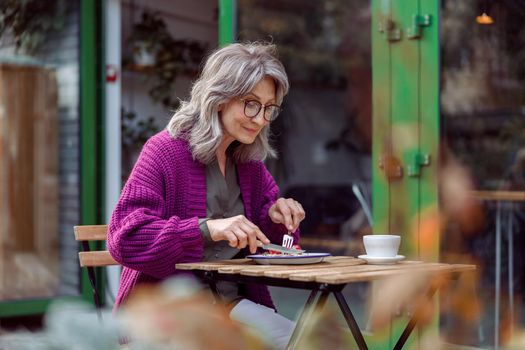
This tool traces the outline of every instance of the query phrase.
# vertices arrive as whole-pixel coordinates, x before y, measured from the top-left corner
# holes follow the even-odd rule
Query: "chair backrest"
[[[107,237],[107,225],[85,225],[81,226],[74,226],[75,239],[80,242],[82,242],[84,251],[79,252],[80,267],[98,267],[116,265],[120,265],[113,258],[107,250],[95,251],[90,251],[88,243],[91,241],[105,241]]]

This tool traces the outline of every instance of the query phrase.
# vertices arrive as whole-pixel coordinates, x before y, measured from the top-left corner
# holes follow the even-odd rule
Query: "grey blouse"
[[[210,261],[230,259],[234,257],[240,250],[229,246],[227,241],[212,241],[206,222],[207,220],[212,219],[226,218],[238,215],[244,214],[244,207],[241,196],[237,176],[236,167],[233,161],[228,157],[226,161],[225,175],[223,177],[217,161],[206,167],[206,185],[207,191],[206,196],[207,218],[199,220],[200,228],[205,241],[204,254],[204,261]],[[220,281],[217,284],[218,291],[224,301],[229,304],[238,302],[242,297],[239,293],[238,285],[232,282]]]

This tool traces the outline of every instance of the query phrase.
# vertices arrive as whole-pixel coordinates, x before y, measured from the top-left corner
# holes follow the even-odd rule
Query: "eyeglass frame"
[[[267,122],[271,122],[275,120],[283,110],[280,105],[272,104],[264,105],[259,101],[255,99],[251,98],[239,98],[238,100],[244,103],[243,111],[245,116],[250,119],[256,118],[259,114],[262,108],[263,110],[263,117]],[[249,116],[246,111],[248,101],[249,102],[255,102],[257,103],[259,107],[256,114],[252,116]],[[266,108],[269,107],[275,107],[277,108],[277,112],[276,116],[272,119],[267,119],[266,114]]]

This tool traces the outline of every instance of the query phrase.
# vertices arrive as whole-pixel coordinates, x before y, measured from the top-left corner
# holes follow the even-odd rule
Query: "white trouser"
[[[230,319],[246,325],[250,327],[263,336],[264,339],[271,344],[278,350],[285,349],[291,336],[296,323],[289,320],[276,312],[272,309],[260,304],[257,304],[247,299],[243,299],[230,311]]]

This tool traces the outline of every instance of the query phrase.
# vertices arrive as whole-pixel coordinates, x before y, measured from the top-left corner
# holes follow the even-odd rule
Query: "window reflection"
[[[520,323],[518,306],[522,303],[525,287],[525,260],[519,249],[523,246],[525,221],[523,201],[518,199],[525,189],[524,175],[525,155],[525,26],[525,4],[521,1],[447,1],[442,1],[442,64],[441,68],[442,76],[441,106],[444,138],[447,151],[448,164],[454,165],[463,176],[456,176],[456,187],[468,173],[475,189],[480,191],[471,194],[481,205],[483,217],[471,212],[450,221],[443,233],[442,248],[443,258],[453,261],[472,261],[477,264],[480,278],[476,296],[481,312],[477,325],[465,319],[448,320],[447,324],[452,341],[467,344],[497,347],[509,341],[512,334],[512,327]],[[491,17],[491,23],[483,14]]]
[[[238,39],[242,41],[272,41],[278,46],[279,56],[286,68],[291,84],[290,94],[285,98],[281,115],[271,125],[274,141],[279,152],[279,159],[270,161],[268,165],[285,196],[292,196],[302,203],[308,216],[302,226],[302,244],[311,249],[322,249],[337,254],[356,254],[361,247],[351,246],[350,242],[359,242],[358,237],[369,230],[370,226],[352,189],[352,184],[357,183],[369,193],[371,170],[370,162],[371,146],[371,74],[370,7],[369,1],[346,1],[338,0],[316,1],[272,1],[240,0],[238,4]]]
[[[77,256],[78,248],[72,233],[72,226],[79,223],[79,68],[79,1],[12,1],[2,5],[2,10],[13,17],[4,18],[0,39],[0,301],[20,299],[51,297],[57,295],[75,295],[79,293],[79,272]]]
[[[444,118],[446,139],[450,148],[471,171],[480,189],[498,189],[511,175],[515,159],[523,145],[523,132],[525,128],[525,53],[523,49],[525,42],[525,28],[522,23],[525,18],[525,5],[519,1],[488,2],[466,1],[443,1],[442,24],[442,83],[441,106]],[[476,17],[486,10],[494,21],[491,25],[477,24]]]

